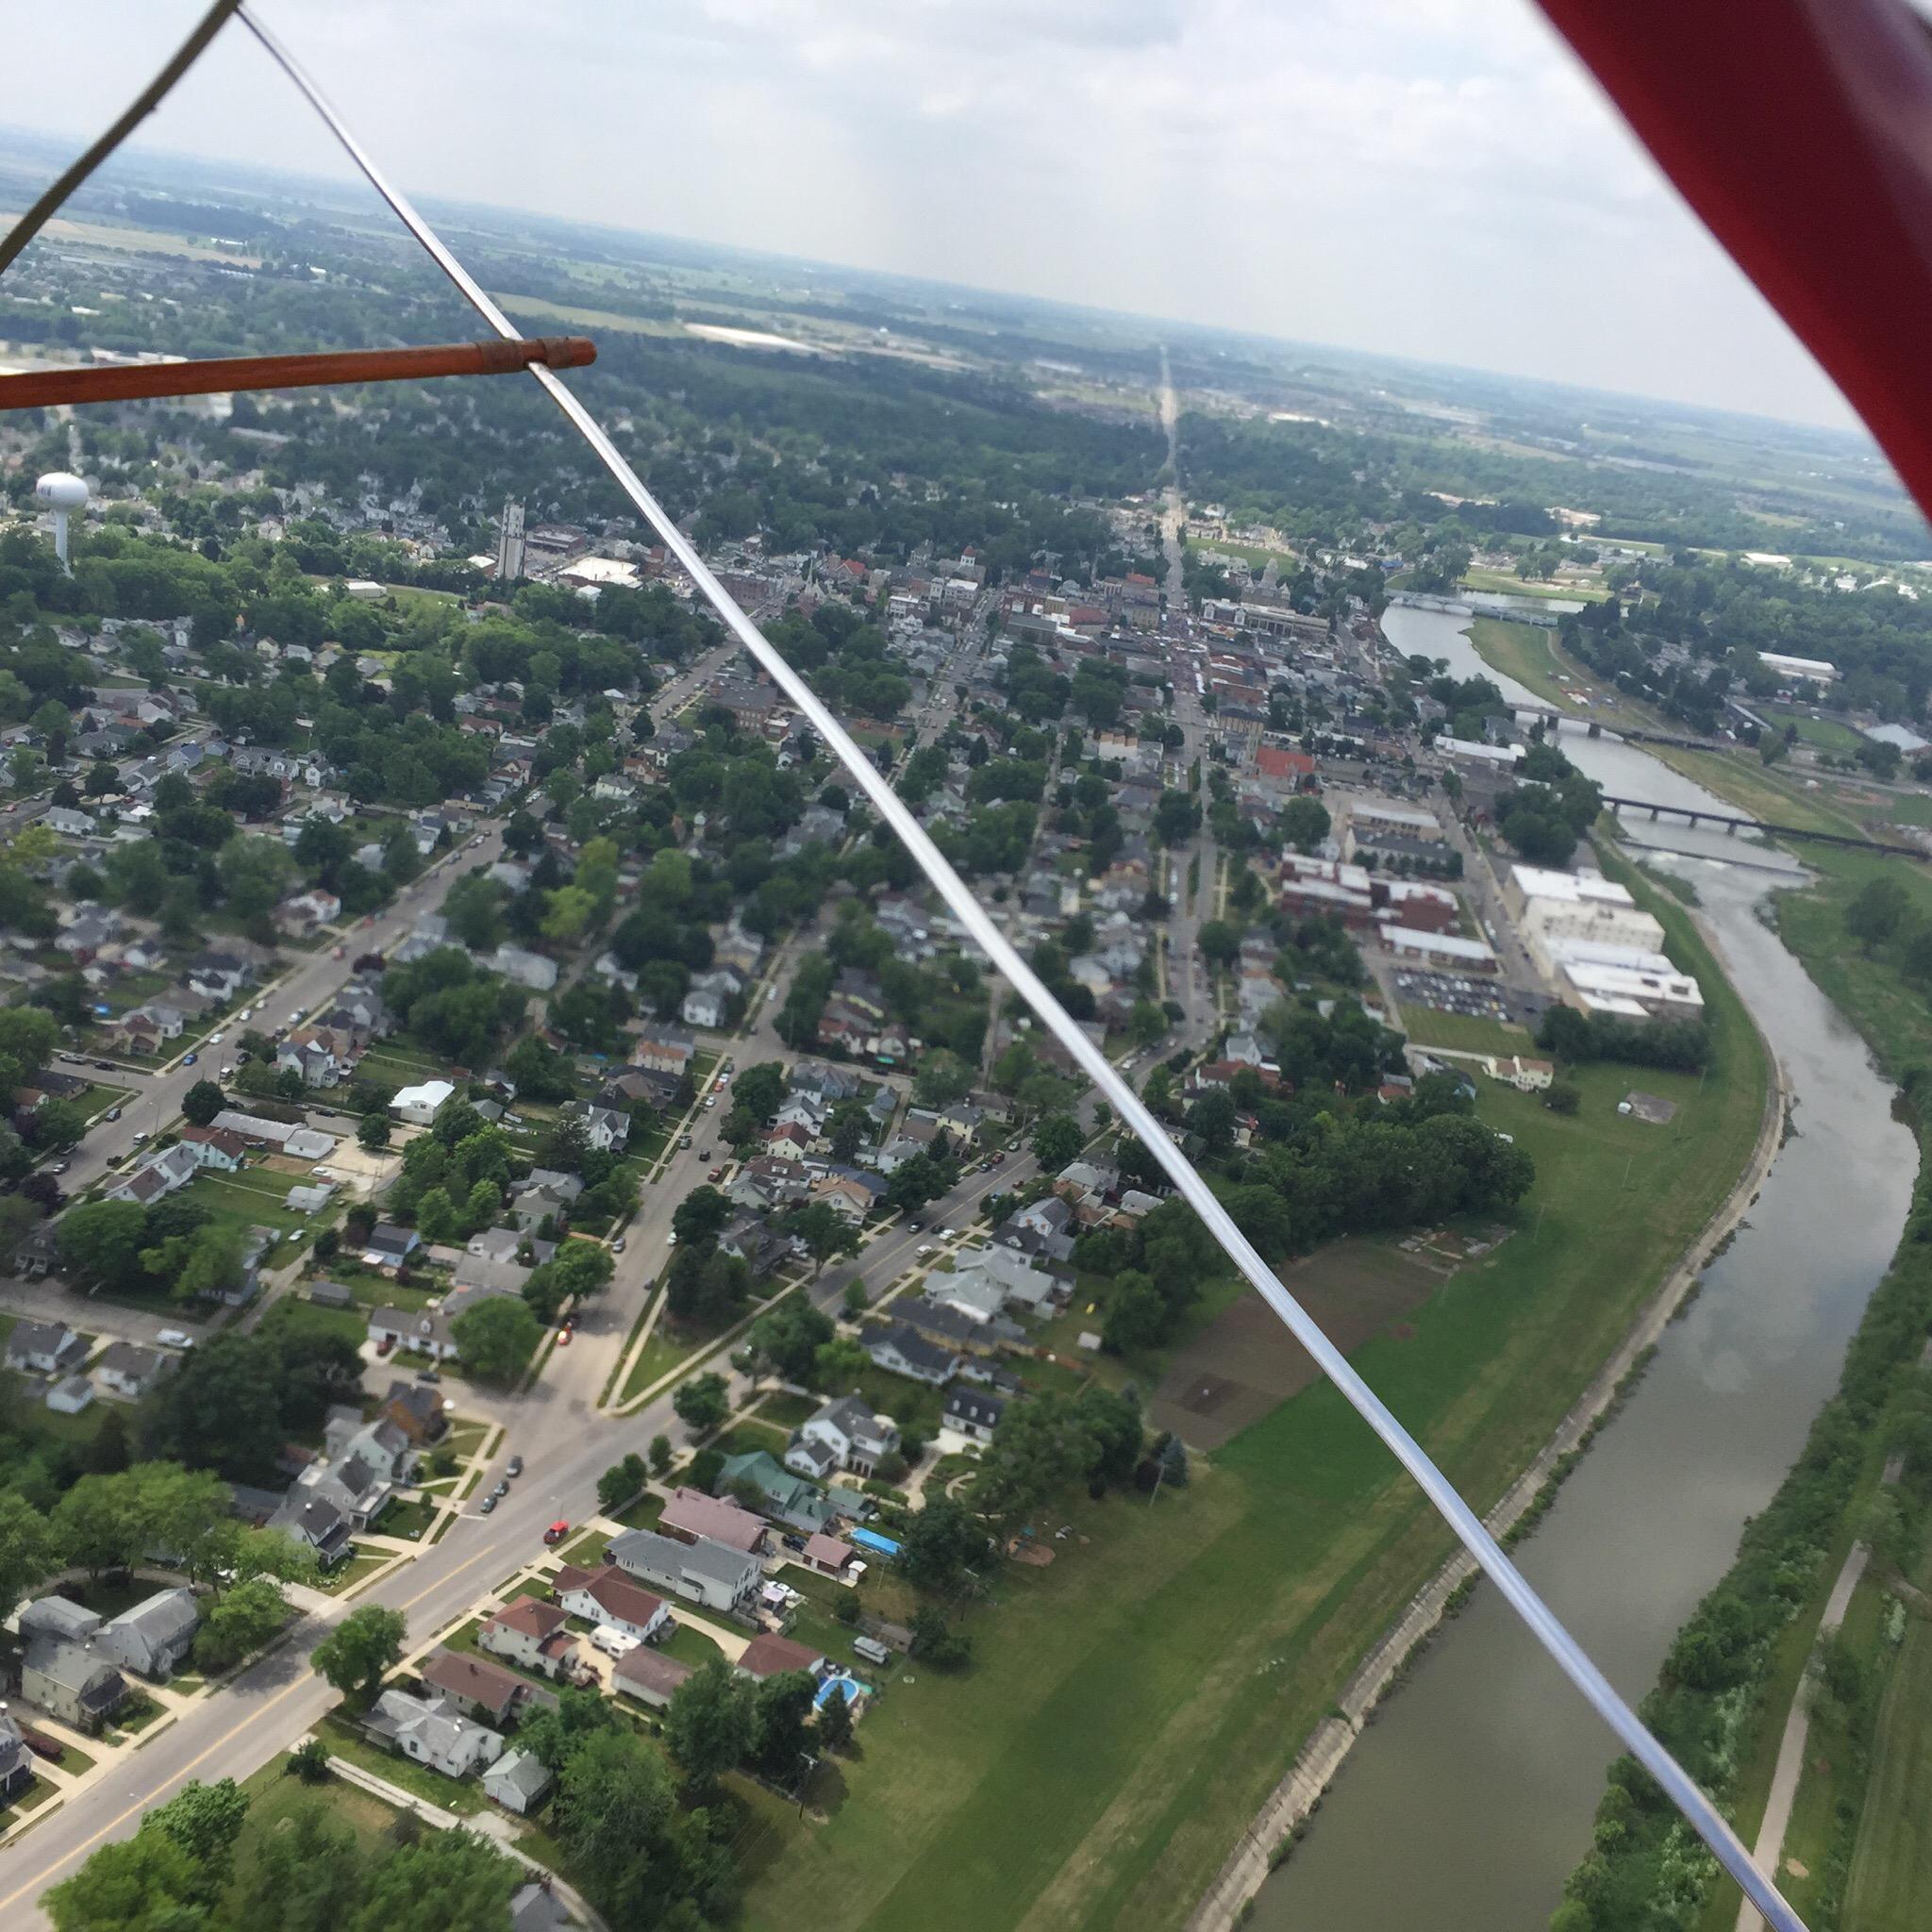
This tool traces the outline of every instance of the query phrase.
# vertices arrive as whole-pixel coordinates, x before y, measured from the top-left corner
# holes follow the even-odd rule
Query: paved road
[[[150,1071],[118,1067],[111,1080],[135,1088],[118,1122],[98,1122],[73,1153],[61,1184],[70,1194],[81,1191],[135,1151],[135,1134],[153,1135],[178,1113],[182,1095],[199,1079],[211,1076],[232,1055],[232,1043],[246,1025],[267,1032],[305,1018],[325,1006],[352,975],[352,958],[367,951],[385,952],[408,933],[421,916],[438,909],[458,875],[501,857],[501,830],[491,823],[479,832],[480,844],[465,843],[440,859],[369,924],[357,924],[343,941],[344,959],[334,959],[330,946],[312,954],[294,953],[286,974],[254,997],[255,1018],[244,1024],[230,1018],[214,1025],[224,1036],[222,1046],[209,1048],[184,1033],[181,1056]],[[196,1065],[186,1064],[186,1050],[197,1052]]]

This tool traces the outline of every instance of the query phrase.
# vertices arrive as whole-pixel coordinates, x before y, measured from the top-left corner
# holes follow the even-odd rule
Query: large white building
[[[1558,970],[1559,988],[1566,1003],[1588,1013],[1630,1019],[1694,1020],[1703,1018],[1705,1006],[1698,981],[1669,967],[1662,973],[1638,968],[1599,964],[1565,958]]]
[[[1798,680],[1824,683],[1834,681],[1840,675],[1837,667],[1830,662],[1782,654],[1759,651],[1758,655],[1761,663],[1768,669],[1784,676]]]
[[[1504,887],[1503,900],[1533,958],[1546,974],[1556,977],[1559,969],[1558,948],[1561,941],[1581,941],[1650,954],[1662,954],[1665,937],[1662,925],[1653,915],[1639,909],[1627,889],[1594,873],[1574,874],[1518,864],[1512,867]]]

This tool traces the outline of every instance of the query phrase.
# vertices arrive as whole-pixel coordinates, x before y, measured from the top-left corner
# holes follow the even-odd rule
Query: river
[[[1693,882],[1731,978],[1775,1050],[1796,1099],[1794,1125],[1744,1226],[1662,1343],[1639,1390],[1592,1447],[1518,1557],[1527,1574],[1631,1701],[1649,1690],[1675,1629],[1731,1561],[1744,1520],[1765,1505],[1795,1457],[1813,1415],[1836,1384],[1844,1347],[1900,1237],[1917,1163],[1913,1136],[1890,1117],[1891,1088],[1872,1070],[1863,1043],[1753,909],[1785,856],[1645,819],[1630,829],[1708,856],[1665,859]],[[1588,1839],[1613,1743],[1491,1589],[1481,1586],[1356,1744],[1296,1856],[1265,1883],[1250,1924],[1272,1932],[1541,1932]],[[1721,804],[1634,746],[1565,730],[1563,750],[1608,790],[1667,803]],[[1512,699],[1533,695],[1481,664],[1454,615],[1391,608],[1384,626],[1398,650],[1448,659],[1456,675],[1487,675]]]

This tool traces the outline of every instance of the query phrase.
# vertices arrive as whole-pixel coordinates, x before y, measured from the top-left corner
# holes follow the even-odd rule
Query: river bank
[[[1306,1741],[1291,1768],[1246,1830],[1187,1922],[1187,1932],[1232,1932],[1284,1857],[1282,1847],[1314,1813],[1378,1706],[1400,1682],[1412,1661],[1480,1576],[1473,1558],[1460,1552],[1441,1568],[1374,1647],[1338,1698],[1335,1710]],[[1782,1069],[1759,1033],[1770,1072],[1757,1141],[1732,1190],[1692,1241],[1599,1373],[1501,1500],[1484,1516],[1486,1525],[1507,1547],[1540,1510],[1644,1367],[1659,1339],[1697,1286],[1704,1271],[1742,1224],[1771,1170],[1787,1132],[1790,1095]]]
[[[1650,877],[1670,871],[1691,886],[1700,927],[1722,944],[1726,974],[1776,1056],[1795,1121],[1752,1210],[1660,1341],[1651,1365],[1560,1491],[1518,1558],[1531,1581],[1633,1703],[1648,1690],[1680,1624],[1723,1574],[1745,1523],[1770,1500],[1798,1450],[1807,1420],[1833,1391],[1842,1353],[1892,1255],[1917,1169],[1916,1142],[1890,1116],[1890,1090],[1874,1073],[1859,1041],[1769,927],[1765,892],[1806,874],[1785,852],[1672,827],[1676,856],[1642,844],[1648,823],[1626,828]],[[1356,1741],[1324,1803],[1320,1821],[1257,1896],[1252,1923],[1267,1929],[1428,1924],[1441,1932],[1518,1932],[1546,1922],[1590,1835],[1613,1742],[1525,1636],[1494,1592],[1479,1591],[1407,1674],[1404,1691]],[[1697,809],[1719,808],[1709,792],[1631,744],[1566,725],[1562,749],[1607,791]],[[1530,696],[1473,649],[1466,617],[1391,609],[1385,625],[1394,649],[1494,680],[1512,700]],[[1684,1158],[1718,1167],[1717,1150],[1692,1140]],[[1620,1176],[1611,1167],[1593,1181],[1614,1196]]]

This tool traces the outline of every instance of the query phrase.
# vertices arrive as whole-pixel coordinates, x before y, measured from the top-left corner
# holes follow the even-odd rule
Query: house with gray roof
[[[102,1391],[137,1401],[149,1392],[163,1375],[175,1368],[177,1358],[161,1351],[141,1347],[124,1341],[116,1341],[104,1349],[92,1367],[94,1379]]]
[[[175,1588],[158,1591],[105,1624],[95,1635],[95,1649],[120,1665],[152,1680],[163,1681],[182,1665],[192,1650],[200,1621],[198,1606],[191,1589]]]
[[[453,1701],[445,1696],[417,1697],[399,1690],[383,1690],[364,1724],[368,1732],[395,1751],[455,1779],[461,1779],[498,1760],[504,1750],[504,1740],[498,1733],[461,1715]]]
[[[956,1350],[925,1338],[908,1324],[896,1323],[889,1327],[869,1331],[865,1339],[867,1350],[874,1364],[885,1370],[934,1387],[942,1387],[959,1372],[962,1358]]]
[[[17,1372],[49,1375],[69,1373],[85,1360],[89,1350],[83,1339],[63,1323],[42,1323],[24,1320],[16,1324],[8,1337],[4,1359],[7,1367]]]
[[[22,1696],[64,1724],[90,1734],[97,1732],[130,1695],[130,1686],[114,1663],[97,1650],[47,1633],[29,1637],[20,1669]]]
[[[651,1531],[632,1531],[613,1541],[606,1551],[608,1561],[655,1588],[713,1609],[731,1611],[743,1608],[755,1596],[762,1578],[762,1565],[756,1555],[736,1550],[704,1538],[687,1543]]]
[[[487,1797],[518,1815],[524,1815],[539,1806],[554,1782],[552,1774],[540,1758],[520,1749],[512,1749],[485,1771],[481,1784]]]
[[[870,1478],[881,1458],[899,1450],[900,1435],[891,1417],[878,1414],[857,1393],[828,1401],[800,1426],[783,1457],[787,1469],[823,1482],[842,1470]]]

